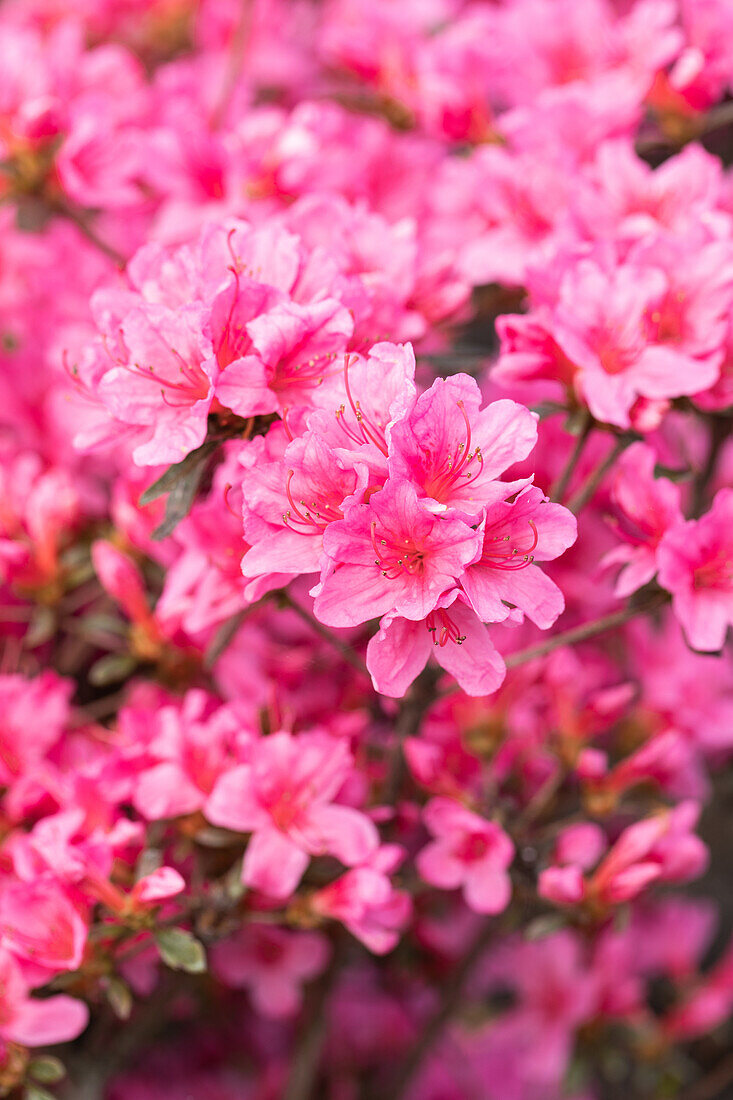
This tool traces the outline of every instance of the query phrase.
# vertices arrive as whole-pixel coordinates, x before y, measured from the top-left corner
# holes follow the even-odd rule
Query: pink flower
[[[203,808],[218,779],[239,756],[239,752],[249,740],[254,740],[254,734],[243,725],[238,715],[227,707],[214,708],[214,700],[201,690],[190,690],[179,706],[161,706],[156,712],[145,716],[145,734],[150,740],[140,747],[144,753],[144,763],[133,782],[133,802],[137,811],[151,822],[195,813]]]
[[[372,496],[368,504],[357,504],[349,509],[344,519],[329,525],[324,535],[324,550],[334,565],[313,593],[316,597],[314,611],[319,620],[333,626],[353,626],[391,611],[416,621],[423,619],[435,608],[442,593],[453,584],[478,551],[479,535],[458,518],[435,517],[419,498],[415,489],[407,480],[391,479],[384,488]]]
[[[476,912],[495,914],[505,910],[511,895],[511,884],[507,869],[512,861],[514,850],[512,843],[500,827],[447,798],[437,797],[429,802],[423,812],[424,823],[435,839],[419,852],[416,862],[421,877],[433,886],[449,890],[461,887],[466,904]]]
[[[118,365],[112,365],[99,382],[97,392],[113,417],[137,428],[140,440],[133,452],[134,459],[140,466],[178,462],[205,440],[207,420],[214,394],[213,385],[218,373],[212,347],[201,332],[201,313],[195,306],[174,311],[162,305],[140,303],[123,315],[117,333],[110,331],[110,339],[118,338],[114,358]]]
[[[99,581],[103,587],[122,608],[133,623],[141,627],[152,636],[157,635],[158,630],[148,603],[148,599],[142,574],[132,559],[106,540],[96,540],[92,546],[92,562]]]
[[[605,142],[599,146],[589,176],[593,189],[579,195],[579,211],[591,237],[617,237],[630,242],[652,237],[657,243],[660,229],[681,235],[702,223],[707,227],[727,231],[728,216],[719,208],[723,190],[723,178],[719,159],[706,152],[699,144],[692,143],[654,169],[635,152],[632,139],[626,138]]]
[[[729,1018],[733,1001],[733,945],[729,943],[722,956],[709,973],[687,988],[680,1001],[671,1011],[663,1022],[664,1033],[674,1040],[694,1038],[708,1034]]]
[[[0,730],[0,783],[6,788],[31,774],[62,736],[70,716],[70,700],[73,690],[72,682],[61,678],[49,670],[36,677],[28,679],[20,675],[0,675],[0,709],[3,715]]]
[[[540,895],[561,904],[573,904],[586,900],[606,906],[617,905],[638,897],[652,882],[684,882],[699,876],[705,869],[708,859],[706,845],[692,832],[701,811],[695,802],[682,802],[673,809],[638,821],[626,828],[590,877],[582,875],[590,866],[592,857],[602,851],[601,835],[579,848],[578,852],[558,850],[558,858],[573,860],[562,867],[549,868],[540,875]]]
[[[89,1015],[86,1005],[76,999],[63,995],[52,996],[41,1000],[30,997],[19,965],[10,953],[0,947],[0,1038],[6,1041],[32,1047],[48,1045],[70,1041],[78,1036],[86,1027]]]
[[[243,503],[245,538],[252,544],[242,560],[242,572],[249,578],[277,572],[293,574],[318,572],[323,564],[323,536],[329,525],[343,518],[345,507],[361,499],[367,480],[366,467],[349,468],[317,433],[307,432],[289,445],[282,459],[269,463],[256,464],[249,475]]]
[[[584,872],[593,869],[607,849],[608,844],[604,831],[598,826],[589,822],[568,827],[558,835],[553,856],[553,865],[543,870],[539,875],[538,892],[540,896],[559,905],[573,905],[579,903],[585,895]]]
[[[3,886],[0,892],[0,934],[4,946],[21,959],[52,970],[75,970],[80,966],[87,936],[87,925],[58,884],[39,880],[34,882],[16,882]]]
[[[213,824],[252,834],[244,857],[243,880],[246,885],[278,899],[287,898],[297,887],[311,856],[330,853],[347,865],[360,864],[378,845],[378,836],[372,821],[357,810],[333,801],[351,772],[353,761],[346,743],[322,733],[305,733],[295,737],[285,731],[267,736],[253,745],[251,763],[234,768],[219,779],[205,808],[206,815]]]
[[[367,666],[376,690],[383,694],[401,698],[432,656],[454,677],[463,691],[472,696],[483,696],[495,692],[504,679],[505,671],[504,663],[491,640],[487,629],[468,605],[458,590],[443,597],[425,619],[417,621],[390,612],[382,618],[378,632],[371,638],[367,648]]]
[[[227,364],[216,387],[216,394],[222,404],[244,417],[285,410],[291,406],[310,405],[313,392],[331,370],[333,360],[346,351],[353,328],[353,320],[345,308],[335,299],[328,298],[303,305],[295,302],[283,302],[249,321],[245,333],[239,335],[239,357]]]
[[[565,608],[564,599],[558,586],[533,563],[554,559],[564,552],[577,538],[577,526],[574,516],[566,508],[549,502],[540,489],[530,486],[520,492],[513,502],[499,501],[486,507],[483,522],[483,544],[480,559],[468,566],[460,583],[478,617],[485,622],[501,622],[512,615],[511,606],[526,615],[542,629],[549,628]]]
[[[273,1019],[283,1019],[294,1015],[302,1005],[302,985],[318,976],[327,964],[330,951],[328,940],[317,932],[292,932],[285,929],[255,923],[245,924],[234,938],[217,943],[210,954],[213,973],[229,988],[247,988],[255,1008],[264,1016]]]
[[[721,489],[716,495],[709,511],[698,520],[679,520],[664,535],[658,548],[659,583],[672,594],[674,612],[681,623],[691,647],[702,651],[717,651],[723,648],[728,627],[733,624],[733,489]]]
[[[310,902],[317,913],[340,921],[374,954],[383,955],[393,949],[412,912],[410,894],[395,889],[388,876],[403,860],[405,851],[396,845],[383,845],[372,854],[364,865],[354,868],[314,894]]]
[[[450,507],[476,517],[484,506],[508,495],[512,487],[496,480],[508,467],[526,458],[534,446],[537,438],[536,416],[513,401],[497,401],[481,410],[481,395],[476,381],[468,375],[459,374],[446,379],[438,379],[392,427],[390,435],[390,477],[409,479],[428,500],[428,506],[438,513]]]
[[[624,566],[616,582],[615,593],[619,598],[626,597],[652,579],[657,571],[657,549],[664,534],[681,516],[679,487],[667,479],[653,476],[656,459],[655,452],[643,442],[632,444],[618,461],[612,486],[612,495],[618,516],[616,528],[625,545],[618,546],[605,555],[600,564],[605,567],[620,564]]]
[[[676,355],[654,341],[646,325],[666,293],[666,280],[659,269],[639,264],[604,266],[594,259],[581,259],[569,272],[563,283],[553,334],[563,353],[577,368],[575,387],[587,402],[591,412],[597,419],[622,427],[629,427],[631,409],[638,396],[656,399],[675,397],[701,389],[694,372],[681,373]]]
[[[385,342],[373,345],[366,356],[350,355],[345,356],[343,370],[320,402],[324,406],[308,413],[307,426],[352,464],[362,463],[368,466],[382,482],[387,476],[388,441],[394,424],[415,398],[415,359],[411,344],[400,345]]]
[[[140,879],[136,882],[130,894],[130,901],[134,909],[139,910],[157,906],[166,901],[181,894],[186,889],[186,883],[182,876],[172,867],[162,866]]]

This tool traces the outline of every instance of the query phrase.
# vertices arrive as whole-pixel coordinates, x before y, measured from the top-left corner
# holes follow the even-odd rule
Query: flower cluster
[[[728,1086],[733,1018],[733,912],[727,868],[726,778],[733,755],[733,419],[733,17],[729,0],[4,0],[0,15],[0,1096],[28,1100],[211,1100],[573,1100],[700,1095]]]

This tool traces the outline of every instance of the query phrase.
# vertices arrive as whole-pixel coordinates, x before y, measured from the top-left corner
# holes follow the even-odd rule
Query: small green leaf
[[[113,976],[109,981],[106,990],[107,999],[116,1017],[123,1021],[127,1020],[131,1013],[133,1005],[133,999],[131,991],[128,985],[121,979]]]
[[[52,1094],[40,1086],[33,1084],[27,1084],[24,1091],[24,1100],[55,1100]]]
[[[202,944],[189,932],[176,928],[159,930],[155,935],[155,940],[161,957],[166,964],[173,969],[185,971],[189,973],[201,973],[206,971],[207,966],[205,950]]]
[[[589,413],[586,409],[582,408],[571,411],[568,415],[565,422],[564,427],[567,432],[575,437],[588,430],[592,421]]]
[[[545,401],[531,406],[531,411],[536,413],[541,421],[546,419],[553,415],[565,412],[567,407],[557,402],[549,401]]]
[[[663,477],[675,483],[682,483],[692,479],[693,473],[689,467],[677,468],[667,466],[660,464],[656,464],[654,470],[654,476],[657,478]]]
[[[30,1076],[33,1080],[42,1084],[53,1084],[63,1079],[66,1073],[63,1063],[56,1057],[49,1055],[43,1055],[34,1058],[29,1065],[28,1072]]]
[[[38,606],[34,612],[24,639],[24,648],[31,649],[46,643],[52,637],[56,630],[56,615],[51,607]]]
[[[137,666],[135,659],[125,654],[107,654],[96,661],[92,666],[89,672],[89,680],[94,686],[101,687],[122,682],[132,674]]]
[[[531,941],[541,940],[558,931],[566,925],[566,917],[561,913],[549,913],[538,917],[531,921],[524,931],[524,939]]]
[[[179,462],[172,465],[150,486],[142,494],[139,502],[141,506],[145,506],[163,495],[172,491],[181,480],[185,480],[216,448],[219,444],[219,440],[209,440],[187,455]]]
[[[121,619],[113,615],[105,614],[88,614],[83,617],[83,626],[88,632],[97,633],[105,633],[117,635],[125,635],[129,629],[128,624]]]
[[[43,200],[34,196],[24,196],[16,203],[16,212],[15,223],[18,230],[31,233],[39,233],[46,228],[53,214],[51,210]]]

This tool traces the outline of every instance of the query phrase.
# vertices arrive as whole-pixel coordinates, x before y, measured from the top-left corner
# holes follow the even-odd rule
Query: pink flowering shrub
[[[733,1088],[733,924],[728,783],[733,751],[733,121],[733,13],[727,0],[4,0],[0,19],[0,1097],[25,1100],[714,1100]]]

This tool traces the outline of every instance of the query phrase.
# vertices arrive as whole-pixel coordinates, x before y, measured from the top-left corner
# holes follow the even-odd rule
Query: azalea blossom
[[[477,912],[495,914],[507,907],[511,893],[511,886],[507,870],[513,858],[514,850],[511,841],[499,827],[449,799],[435,798],[430,801],[424,811],[424,822],[434,838],[418,855],[417,866],[421,877],[433,885],[445,889],[462,887],[466,903]]]
[[[691,647],[701,650],[719,650],[723,646],[728,626],[733,624],[733,544],[733,490],[723,489],[717,494],[710,510],[697,521],[678,520],[664,535],[658,551],[660,584],[672,593],[674,610],[681,623]]]
[[[205,807],[206,815],[214,824],[253,834],[246,851],[242,874],[245,884],[275,898],[286,898],[295,890],[312,856],[330,853],[348,865],[360,863],[378,846],[376,828],[366,816],[351,807],[333,802],[353,763],[347,745],[317,731],[294,737],[286,732],[279,732],[257,742],[252,749],[251,762],[229,770],[218,781]]]

